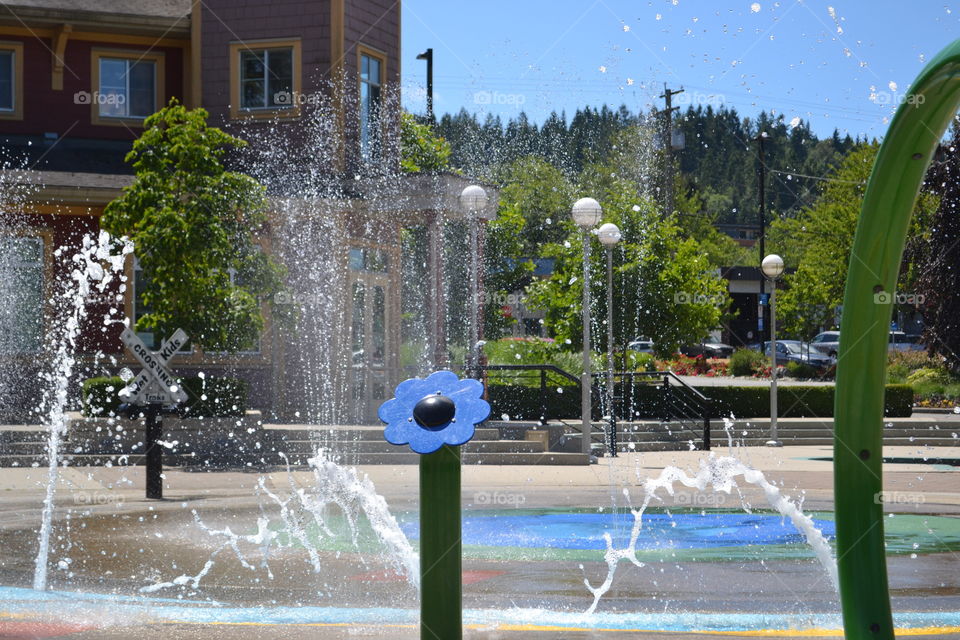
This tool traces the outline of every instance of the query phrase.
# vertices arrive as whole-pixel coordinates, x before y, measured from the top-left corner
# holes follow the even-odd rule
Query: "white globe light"
[[[586,229],[592,227],[598,223],[602,216],[602,206],[593,198],[586,197],[580,199],[575,202],[572,208],[572,216],[575,223],[579,226]]]
[[[489,200],[488,196],[483,188],[477,185],[470,185],[463,189],[459,197],[460,204],[465,211],[472,212],[482,211],[486,206]]]
[[[612,223],[605,223],[597,229],[596,233],[600,242],[607,247],[611,247],[621,240],[622,235],[618,227]]]
[[[771,254],[764,257],[761,264],[761,268],[765,276],[771,279],[776,279],[784,272],[784,261],[779,255]]]

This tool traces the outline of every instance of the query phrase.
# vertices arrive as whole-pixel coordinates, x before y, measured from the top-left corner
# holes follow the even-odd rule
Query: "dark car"
[[[695,357],[702,356],[708,358],[729,358],[732,354],[734,350],[733,346],[727,344],[715,342],[704,342],[689,345],[685,345],[680,348],[680,353],[685,356],[690,357]]]
[[[834,365],[835,359],[816,350],[811,344],[793,340],[777,340],[777,365],[784,365],[790,362],[795,362],[809,365],[822,372]],[[764,353],[770,354],[770,342],[764,342]]]

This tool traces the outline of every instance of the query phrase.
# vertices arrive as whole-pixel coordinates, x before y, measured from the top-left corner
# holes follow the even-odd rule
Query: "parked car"
[[[784,365],[790,362],[795,362],[809,365],[820,371],[826,370],[835,363],[835,358],[819,352],[809,343],[792,340],[777,340],[776,345],[777,352],[776,359],[777,365]],[[770,354],[770,342],[764,342],[764,353]]]
[[[906,334],[900,331],[891,331],[889,335],[888,344],[888,351],[923,351],[924,347],[920,342],[920,336],[913,334]]]
[[[920,335],[906,334],[900,331],[890,331],[888,337],[888,351],[921,351],[925,348],[920,343]],[[812,346],[822,353],[830,356],[836,358],[839,352],[839,331],[828,331],[817,335],[811,342]]]
[[[831,357],[836,358],[839,352],[839,331],[828,331],[819,334],[812,339],[810,343],[813,348],[822,353]]]
[[[646,353],[653,354],[653,341],[645,338],[638,338],[627,345],[627,349],[642,353]]]
[[[689,345],[685,345],[680,348],[680,353],[688,357],[693,357],[702,356],[708,358],[729,358],[735,349],[733,346],[727,344],[715,342],[703,342]]]

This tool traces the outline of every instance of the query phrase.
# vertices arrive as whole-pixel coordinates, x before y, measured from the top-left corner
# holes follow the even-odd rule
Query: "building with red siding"
[[[466,180],[450,175],[399,176],[398,143],[400,55],[400,4],[391,0],[204,0],[12,0],[0,6],[0,147],[14,169],[5,172],[5,184],[22,195],[5,215],[16,213],[16,246],[29,257],[23,268],[36,270],[36,300],[22,309],[23,326],[2,355],[7,374],[28,379],[43,362],[35,334],[50,317],[45,301],[64,266],[54,257],[55,248],[75,246],[84,233],[96,231],[103,208],[134,178],[123,158],[143,129],[144,118],[176,98],[188,106],[208,109],[211,123],[251,142],[236,164],[266,184],[271,205],[271,234],[261,242],[288,266],[290,292],[281,303],[298,304],[298,321],[292,329],[268,326],[257,349],[247,353],[211,354],[195,348],[174,358],[176,371],[241,377],[250,383],[252,405],[277,418],[327,423],[374,421],[376,407],[401,377],[401,230],[418,227],[428,237],[424,337],[432,354],[444,353],[441,219],[457,216],[456,199]],[[105,330],[91,322],[80,340],[84,357],[106,374],[133,363],[119,342],[119,324]],[[128,261],[124,313],[133,320],[139,317],[136,261]],[[26,383],[18,385],[21,402],[7,406],[8,417],[35,403],[39,390]],[[91,318],[102,317],[103,302],[91,301]],[[162,336],[143,335],[145,341],[157,343]]]

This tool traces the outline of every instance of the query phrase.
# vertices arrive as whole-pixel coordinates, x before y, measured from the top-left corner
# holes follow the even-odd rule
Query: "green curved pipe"
[[[877,303],[876,292],[894,293],[910,218],[924,175],[939,142],[960,105],[960,39],[942,50],[920,73],[894,117],[880,149],[865,194],[853,246],[844,299],[836,390],[834,459],[837,555],[845,636],[848,640],[894,638],[884,547],[883,506],[878,496],[882,490],[882,430],[888,334],[893,305]]]

